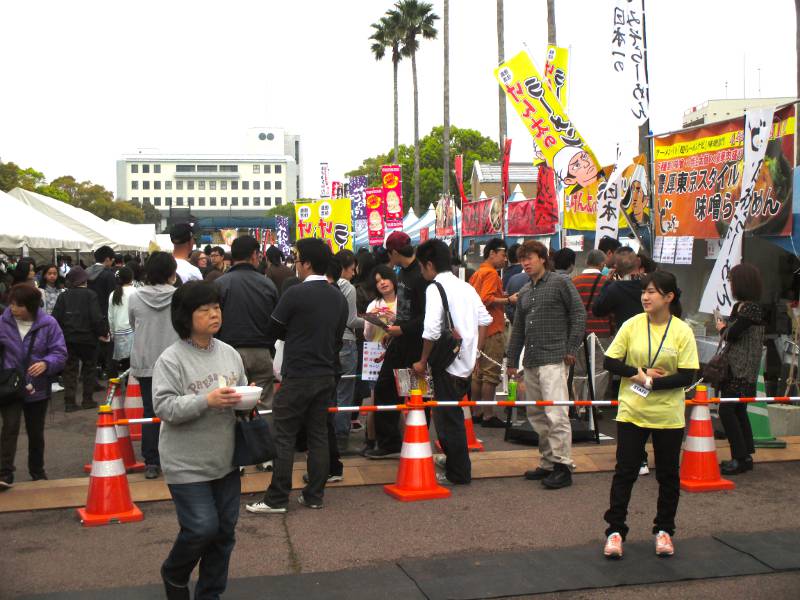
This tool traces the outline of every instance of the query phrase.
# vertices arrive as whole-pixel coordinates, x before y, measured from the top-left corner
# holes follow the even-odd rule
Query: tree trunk
[[[444,0],[443,25],[444,64],[443,83],[443,181],[442,189],[444,195],[449,195],[450,191],[450,127],[449,104],[449,0]]]
[[[548,37],[548,45],[557,45],[556,38],[555,6],[555,0],[547,0],[547,15]]]
[[[506,103],[505,91],[500,86],[498,90],[499,96],[499,146],[501,154],[503,150],[507,132]],[[504,61],[504,11],[503,0],[497,0],[497,29],[498,51],[498,65]]]
[[[399,165],[399,123],[398,100],[398,62],[393,60],[394,90],[394,144],[393,148],[394,154],[394,163]]]
[[[413,93],[414,115],[414,206],[416,214],[420,216],[420,163],[419,140],[419,130],[418,91],[418,86],[416,60],[416,56],[414,52],[411,56],[412,66]]]

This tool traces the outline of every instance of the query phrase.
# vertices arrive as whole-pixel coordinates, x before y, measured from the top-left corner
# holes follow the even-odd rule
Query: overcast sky
[[[334,179],[392,145],[392,62],[375,62],[369,48],[370,27],[391,3],[376,0],[304,1],[184,0],[123,2],[5,0],[0,48],[6,67],[0,102],[0,159],[43,170],[49,180],[66,173],[115,189],[115,160],[140,148],[186,153],[243,151],[245,129],[268,124],[302,134],[305,165],[303,175],[306,195],[318,194],[319,161],[329,161]],[[682,112],[713,97],[730,97],[796,95],[795,12],[793,0],[647,0],[647,30],[653,130],[657,133],[680,128]],[[558,44],[571,47],[569,116],[603,163],[611,162],[618,137],[635,133],[629,120],[620,117],[610,70],[611,0],[556,0]],[[498,137],[497,85],[492,72],[497,63],[496,0],[451,0],[451,124]],[[541,70],[546,47],[546,0],[505,0],[505,56],[512,56],[526,45]],[[421,136],[442,122],[442,41],[423,41],[418,56]],[[400,64],[400,143],[413,143],[413,117],[410,61]],[[513,139],[512,161],[531,160],[531,139],[509,105],[509,137]],[[433,1],[435,13],[442,15],[443,1]]]

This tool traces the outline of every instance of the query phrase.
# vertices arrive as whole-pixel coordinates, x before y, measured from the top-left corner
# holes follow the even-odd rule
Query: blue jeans
[[[336,390],[336,406],[352,406],[356,381],[355,376],[358,370],[358,348],[356,340],[344,340],[339,355],[342,377],[339,381]],[[350,430],[352,413],[346,412],[341,412],[335,414],[335,432],[337,437],[348,437]]]
[[[230,556],[235,544],[235,528],[239,514],[241,487],[239,471],[235,469],[223,478],[202,482],[182,484],[168,484],[175,506],[180,529],[172,549],[162,567],[163,576],[173,585],[182,586],[188,585],[191,573],[199,561],[199,577],[195,592],[195,600],[217,599],[226,589]]]

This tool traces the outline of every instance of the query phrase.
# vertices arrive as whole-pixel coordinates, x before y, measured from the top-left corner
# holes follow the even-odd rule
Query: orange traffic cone
[[[467,444],[469,451],[477,452],[484,451],[484,447],[481,440],[477,438],[472,420],[471,411],[469,407],[464,406],[463,408]],[[441,453],[442,449],[438,439],[435,444],[437,448]],[[466,395],[462,400],[469,400]]]
[[[438,484],[436,480],[428,429],[420,390],[412,390],[409,405],[418,407],[409,409],[405,422],[405,431],[396,483],[384,486],[384,492],[401,501],[414,501],[444,498],[450,497],[450,490]]]
[[[735,485],[732,481],[721,478],[709,409],[707,405],[700,404],[693,407],[687,436],[685,440],[680,472],[680,486],[682,490],[689,492],[704,492],[735,489]],[[695,402],[705,402],[707,398],[707,388],[703,386],[696,386]]]
[[[94,458],[92,463],[86,507],[76,510],[82,525],[86,527],[143,520],[143,514],[132,502],[124,465],[119,451],[111,407],[107,405],[99,406]]]
[[[124,403],[124,409],[126,417],[130,419],[136,419],[143,418],[144,415],[140,384],[134,376],[129,375],[127,381],[125,398]],[[138,423],[129,425],[130,436],[131,440],[136,441],[141,440],[142,434],[142,425]]]
[[[120,453],[127,473],[144,471],[146,465],[142,462],[137,462],[135,456],[129,432],[129,425],[115,425],[117,440]],[[115,422],[121,419],[125,419],[126,415],[123,405],[122,397],[118,379],[113,379],[109,381],[109,385],[114,386],[111,405],[113,420]],[[92,465],[87,463],[83,468],[86,473],[91,471]]]

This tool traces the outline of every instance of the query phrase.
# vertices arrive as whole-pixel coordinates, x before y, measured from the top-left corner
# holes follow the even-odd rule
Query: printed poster
[[[352,205],[352,219],[354,232],[354,236],[358,237],[366,233],[367,228],[366,205],[366,189],[368,180],[367,176],[353,176],[350,180],[349,188]]]
[[[403,219],[402,178],[401,167],[398,165],[383,165],[381,168],[381,177],[383,189],[383,194],[385,210],[385,226],[388,232],[395,230],[402,229]]]
[[[285,258],[289,256],[291,251],[289,241],[289,218],[285,216],[276,216],[276,245],[281,251]]]
[[[691,235],[698,239],[715,239],[725,236],[741,196],[744,165],[744,119],[738,118],[702,126],[686,131],[654,138],[655,188],[655,235],[670,236]],[[763,168],[759,172],[746,221],[746,230],[753,234],[789,236],[792,230],[792,169],[796,122],[794,104],[775,111],[773,121],[758,132],[758,136],[769,136]]]
[[[311,237],[323,239],[335,253],[343,249],[353,250],[351,203],[349,198],[343,199],[325,199],[307,203],[295,203],[296,221],[296,240]]]
[[[454,223],[455,213],[455,209],[454,202],[451,196],[441,196],[439,201],[435,207],[435,214],[436,218],[435,225],[435,235],[440,238],[445,237],[451,237],[455,235]]]
[[[362,375],[362,381],[377,381],[383,362],[385,356],[386,350],[381,342],[376,342],[364,341],[363,346]]]
[[[383,188],[376,187],[366,189],[366,207],[368,234],[370,246],[382,246],[386,236],[386,231],[384,219],[384,207]]]

